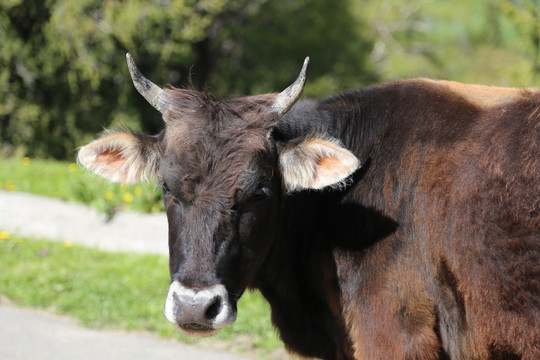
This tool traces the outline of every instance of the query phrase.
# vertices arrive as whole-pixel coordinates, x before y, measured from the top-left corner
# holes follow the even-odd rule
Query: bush
[[[0,80],[0,142],[4,153],[18,151],[32,157],[49,157],[72,160],[75,148],[91,140],[104,128],[121,125],[155,134],[163,126],[159,114],[134,91],[125,63],[125,52],[130,51],[144,74],[160,85],[173,84],[181,86],[188,76],[195,87],[209,89],[217,95],[248,94],[254,91],[280,91],[294,80],[306,55],[311,55],[314,60],[310,75],[314,88],[306,91],[312,95],[324,95],[344,86],[359,85],[350,75],[352,71],[360,79],[373,78],[372,73],[365,65],[370,46],[362,37],[348,12],[348,2],[329,3],[323,0],[283,0],[267,2],[246,0],[168,1],[135,0],[127,2],[91,0],[10,0],[0,3]],[[336,53],[340,53],[339,60],[334,60]],[[322,82],[316,81],[324,74]]]

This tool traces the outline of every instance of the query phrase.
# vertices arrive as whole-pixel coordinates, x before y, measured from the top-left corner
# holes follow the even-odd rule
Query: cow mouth
[[[178,324],[177,326],[180,330],[188,335],[204,337],[208,337],[212,336],[216,334],[220,331],[220,329],[216,329],[211,327],[195,323],[190,323],[186,324]]]

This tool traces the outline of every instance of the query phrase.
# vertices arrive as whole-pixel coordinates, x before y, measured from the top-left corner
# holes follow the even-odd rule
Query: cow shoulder
[[[515,102],[522,98],[533,89],[513,88],[502,87],[471,84],[466,84],[454,81],[423,79],[418,79],[419,83],[426,85],[440,88],[442,90],[446,90],[461,97],[477,107],[481,109],[487,109]]]

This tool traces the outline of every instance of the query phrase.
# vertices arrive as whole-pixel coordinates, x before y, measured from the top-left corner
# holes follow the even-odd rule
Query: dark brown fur
[[[168,130],[159,138],[163,155],[159,176],[167,185],[164,197],[170,225],[171,277],[195,288],[223,282],[236,300],[246,288],[260,289],[272,306],[272,319],[288,349],[301,355],[331,359],[539,359],[540,353],[540,95],[538,91],[491,88],[425,80],[408,80],[372,87],[321,100],[300,102],[281,120],[267,110],[273,100],[273,94],[221,102],[195,91],[169,90],[176,106],[164,115]],[[281,150],[297,141],[315,136],[338,138],[364,165],[353,175],[351,185],[340,190],[310,191],[284,195],[276,162]],[[273,195],[258,201],[261,188],[272,190]]]
[[[350,197],[364,206],[375,208],[400,224],[395,233],[367,249],[369,261],[363,261],[363,272],[371,277],[363,290],[358,290],[359,269],[358,256],[337,256],[338,269],[346,269],[340,282],[350,284],[346,289],[355,293],[346,303],[345,316],[351,329],[358,358],[407,358],[436,359],[446,355],[451,358],[486,359],[504,354],[533,359],[540,355],[540,216],[540,161],[540,94],[523,91],[520,99],[501,106],[481,108],[452,92],[420,81],[399,83],[369,91],[368,96],[381,91],[380,100],[357,110],[364,115],[383,112],[387,128],[380,129],[373,140],[348,144],[352,148],[359,146],[359,154],[373,159],[365,177],[352,188]],[[394,243],[402,244],[397,251]]]

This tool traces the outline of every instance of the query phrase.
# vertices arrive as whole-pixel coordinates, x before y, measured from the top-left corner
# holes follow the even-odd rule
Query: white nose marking
[[[220,299],[220,307],[217,313],[210,321],[212,329],[219,329],[231,324],[236,320],[236,314],[229,301],[227,289],[222,284],[214,285],[198,291],[184,287],[177,279],[170,284],[163,312],[167,320],[173,324],[181,326],[178,319],[182,313],[182,307],[186,307],[193,306],[199,302],[199,299],[214,298]]]

